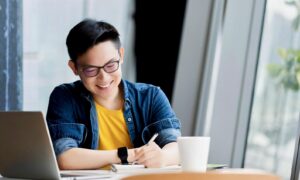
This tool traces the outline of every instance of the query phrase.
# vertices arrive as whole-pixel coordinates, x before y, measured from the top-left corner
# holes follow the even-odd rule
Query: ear
[[[119,50],[120,58],[120,63],[122,64],[124,60],[124,49],[122,46]]]
[[[72,60],[69,60],[68,63],[68,65],[75,75],[78,75],[78,71],[75,64]]]

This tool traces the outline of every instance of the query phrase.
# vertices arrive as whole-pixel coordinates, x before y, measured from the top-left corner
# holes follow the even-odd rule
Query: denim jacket
[[[63,84],[55,88],[51,94],[46,118],[49,130],[56,155],[58,155],[71,148],[78,147],[92,149],[98,149],[99,134],[97,114],[93,98],[80,80],[69,84]],[[121,84],[123,89],[124,101],[123,113],[130,136],[131,142],[135,147],[139,147],[147,143],[154,133],[159,133],[159,135],[156,139],[155,142],[161,147],[171,142],[175,142],[177,137],[181,135],[180,129],[181,125],[170,105],[169,101],[161,89],[152,85],[140,83],[132,83],[122,79]]]

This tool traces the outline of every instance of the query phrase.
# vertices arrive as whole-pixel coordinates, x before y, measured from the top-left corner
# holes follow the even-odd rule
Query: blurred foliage
[[[300,50],[288,49],[287,49],[282,48],[278,49],[278,54],[280,57],[282,61],[282,63],[278,64],[272,63],[268,64],[267,68],[270,75],[270,76],[274,78],[278,84],[282,85],[286,89],[290,89],[296,91],[298,91],[300,86]]]
[[[298,49],[286,48],[279,48],[278,50],[278,54],[281,59],[282,60],[280,64],[272,63],[268,64],[267,67],[269,73],[271,77],[273,77],[279,85],[281,85],[287,90],[289,89],[294,91],[298,91],[300,87],[300,50]],[[292,22],[292,26],[295,31],[299,31],[300,21],[300,0],[287,0],[284,2],[288,5],[293,6],[295,7],[297,11],[297,15],[295,17]]]

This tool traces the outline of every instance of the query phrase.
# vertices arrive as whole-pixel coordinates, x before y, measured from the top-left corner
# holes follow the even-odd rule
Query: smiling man
[[[70,59],[68,64],[74,74],[81,78],[75,82],[58,86],[51,92],[47,115],[47,122],[60,169],[97,169],[113,163],[125,163],[136,162],[147,167],[160,167],[178,164],[178,156],[177,137],[181,135],[180,130],[180,123],[171,107],[169,102],[165,95],[159,87],[141,83],[132,83],[122,79],[122,74],[121,67],[124,61],[124,49],[121,45],[118,31],[111,25],[105,22],[86,19],[72,28],[68,35],[66,42]],[[147,143],[156,132],[158,135],[154,142]]]

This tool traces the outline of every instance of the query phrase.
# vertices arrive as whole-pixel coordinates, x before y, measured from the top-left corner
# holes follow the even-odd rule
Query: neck
[[[123,105],[123,100],[122,91],[119,87],[116,93],[114,93],[114,95],[107,97],[104,98],[99,96],[95,96],[93,97],[96,102],[97,103],[102,106],[108,109],[116,110],[118,109],[122,109]]]

